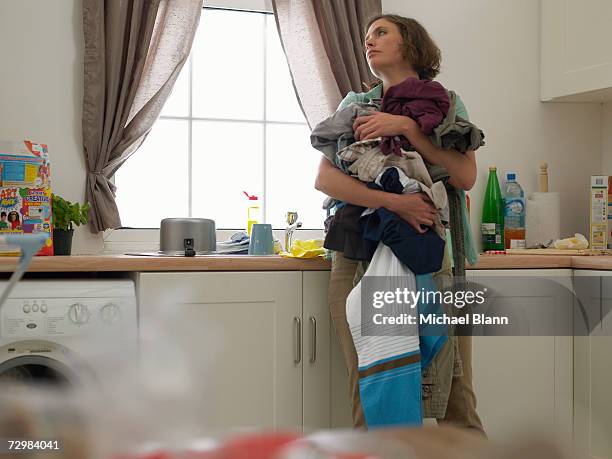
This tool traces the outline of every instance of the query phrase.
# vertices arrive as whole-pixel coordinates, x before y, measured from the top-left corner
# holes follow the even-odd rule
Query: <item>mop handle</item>
[[[43,232],[37,234],[26,234],[4,235],[0,235],[0,244],[7,245],[13,247],[19,247],[21,250],[19,263],[16,269],[11,276],[6,287],[0,296],[0,309],[16,284],[21,278],[26,271],[35,255],[45,243],[49,236]]]

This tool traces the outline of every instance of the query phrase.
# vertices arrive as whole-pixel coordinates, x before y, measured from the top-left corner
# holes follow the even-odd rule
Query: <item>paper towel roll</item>
[[[550,239],[555,240],[560,238],[560,196],[558,192],[534,192],[526,202],[526,241],[527,247],[542,243]]]

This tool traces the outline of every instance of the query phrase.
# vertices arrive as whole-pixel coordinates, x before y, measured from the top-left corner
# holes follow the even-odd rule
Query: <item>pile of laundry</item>
[[[399,331],[396,327],[373,326],[362,318],[362,284],[367,277],[386,278],[386,289],[407,288],[413,291],[431,291],[436,289],[432,274],[441,268],[445,252],[446,230],[450,220],[449,200],[445,184],[449,176],[442,166],[427,163],[404,136],[380,137],[356,142],[353,126],[355,119],[378,111],[411,117],[434,146],[440,149],[453,149],[463,153],[484,146],[484,135],[478,127],[456,115],[457,96],[437,82],[411,77],[388,89],[381,99],[350,103],[316,126],[311,133],[311,144],[344,173],[366,183],[368,187],[397,194],[424,193],[437,210],[432,227],[416,229],[386,208],[370,209],[328,198],[323,207],[336,211],[326,222],[325,248],[343,253],[345,258],[370,262],[363,279],[350,293],[347,300],[347,317],[358,357],[360,395],[367,426],[402,425],[422,425],[421,386],[421,369],[428,365],[447,339],[446,329],[424,335],[418,324],[405,326]],[[441,311],[441,304],[420,304],[412,313]]]

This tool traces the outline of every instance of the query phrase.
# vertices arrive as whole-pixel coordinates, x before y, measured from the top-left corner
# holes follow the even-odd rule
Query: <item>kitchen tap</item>
[[[286,217],[287,225],[285,229],[285,251],[290,252],[291,246],[294,230],[302,226],[302,223],[298,221],[298,213],[296,212],[288,211]]]

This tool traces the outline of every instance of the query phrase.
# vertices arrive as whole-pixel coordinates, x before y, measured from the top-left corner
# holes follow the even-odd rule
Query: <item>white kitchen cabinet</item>
[[[612,3],[608,0],[541,0],[541,100],[588,102],[600,102],[612,100],[612,32]]]
[[[200,328],[202,333],[192,344],[189,357],[195,367],[201,366],[202,391],[198,396],[203,398],[206,409],[206,424],[212,428],[258,427],[280,429],[302,427],[302,351],[304,346],[298,341],[304,325],[302,315],[302,272],[227,272],[199,273],[141,273],[139,280],[139,297],[141,322],[160,317],[159,306],[169,307],[186,329]],[[154,352],[155,347],[146,339],[142,339],[141,353]]]
[[[303,272],[303,316],[304,320],[303,349],[303,423],[305,432],[326,428],[347,427],[352,426],[348,393],[348,379],[345,365],[337,338],[331,322],[327,297],[329,278],[329,272]]]
[[[508,435],[533,428],[561,434],[566,438],[572,434],[572,346],[573,340],[571,336],[475,336],[473,342],[473,381],[478,404],[477,408],[489,437],[494,440],[507,440]],[[530,308],[550,306],[561,301],[565,307],[560,309],[571,315],[572,296],[571,269],[522,270],[474,270],[469,273],[473,280],[487,288],[487,296],[495,296],[497,301],[510,307],[520,304]],[[534,283],[522,282],[528,278],[554,281],[564,287],[552,293]]]
[[[188,359],[203,370],[198,375],[202,388],[196,397],[205,401],[207,425],[221,429],[249,426],[268,428],[303,428],[306,432],[324,428],[347,427],[351,425],[346,369],[329,316],[327,301],[328,272],[200,272],[196,273],[140,273],[139,278],[140,323],[147,324],[147,319],[166,320],[170,317],[197,333],[194,341],[189,344]],[[502,438],[516,429],[516,423],[528,420],[537,426],[549,426],[559,432],[572,432],[572,337],[475,337],[474,342],[474,380],[479,412],[491,438]],[[496,270],[468,272],[468,278],[483,282],[508,301],[521,297],[523,301],[541,301],[541,291],[509,291],[505,276],[538,276],[556,280],[571,287],[571,270]],[[141,352],[156,352],[148,336],[141,340]],[[170,315],[159,313],[159,306],[165,306]]]
[[[303,309],[304,331],[302,338],[303,356],[303,424],[305,432],[329,427],[331,415],[330,356],[330,330],[329,309],[327,305],[327,293],[329,277],[329,272],[303,272]]]
[[[612,396],[610,392],[612,385],[612,312],[612,271],[574,270],[574,279],[578,299],[588,308],[599,311],[599,316],[588,336],[579,336],[575,337],[574,358],[574,437],[577,451],[586,457],[612,458],[612,439],[610,435],[612,428]]]
[[[204,273],[141,273],[139,279],[139,297],[141,321],[160,318],[159,306],[171,307],[179,322],[201,328],[201,333],[195,337],[190,358],[203,361],[202,392],[210,427],[217,428],[251,427],[283,429],[303,429],[307,432],[332,427],[347,427],[351,425],[345,366],[330,320],[327,298],[329,271],[308,271],[304,272],[226,272]],[[154,347],[142,339],[141,349],[144,354]]]

